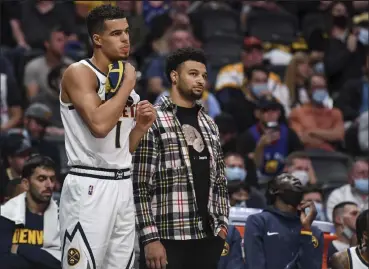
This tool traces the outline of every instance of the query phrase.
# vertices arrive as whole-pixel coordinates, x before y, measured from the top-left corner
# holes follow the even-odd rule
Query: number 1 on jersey
[[[120,142],[120,134],[121,126],[122,122],[120,121],[118,121],[116,127],[116,133],[115,144],[116,148],[120,148],[121,147]]]

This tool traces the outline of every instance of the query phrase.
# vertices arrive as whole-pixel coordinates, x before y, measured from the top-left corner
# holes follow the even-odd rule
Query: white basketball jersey
[[[349,257],[350,266],[350,269],[367,269],[369,268],[369,264],[361,257],[358,247],[353,247],[348,249],[347,248],[347,252]]]
[[[105,138],[97,138],[93,136],[89,129],[71,103],[66,105],[60,98],[60,104],[61,116],[65,132],[65,144],[68,161],[68,166],[84,166],[100,168],[115,169],[119,169],[130,168],[132,159],[129,149],[129,135],[135,124],[135,118],[136,106],[140,99],[139,95],[133,90],[128,101],[117,124],[109,133]],[[89,59],[79,61],[90,68],[96,75],[98,83],[97,93],[102,100],[105,100],[105,91],[106,75],[96,68]]]

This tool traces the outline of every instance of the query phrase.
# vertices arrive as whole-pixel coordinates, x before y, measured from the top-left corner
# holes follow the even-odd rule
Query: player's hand
[[[299,208],[301,211],[300,220],[302,225],[304,229],[310,230],[311,228],[311,226],[317,215],[317,211],[314,202],[310,201],[306,202],[303,201],[300,206]],[[309,208],[309,213],[307,214],[305,213],[305,209],[308,208]]]
[[[167,260],[166,251],[164,247],[160,241],[155,241],[148,244],[144,247],[145,256],[146,264],[149,269],[165,269],[167,264]]]
[[[146,133],[156,119],[156,111],[152,104],[146,100],[143,101],[141,101],[137,104],[136,111],[136,127],[140,129],[139,130]]]
[[[123,84],[125,87],[128,86],[127,88],[131,91],[134,87],[136,83],[136,74],[135,67],[133,67],[133,65],[128,62],[125,62],[124,65],[124,77],[122,85],[123,88]]]
[[[17,244],[13,244],[11,247],[11,253],[13,254],[17,254],[18,246]]]
[[[226,240],[226,235],[224,231],[222,229],[218,234],[218,236],[222,238],[224,240]]]

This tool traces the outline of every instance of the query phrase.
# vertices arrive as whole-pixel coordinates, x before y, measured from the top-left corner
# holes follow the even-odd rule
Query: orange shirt
[[[306,132],[311,131],[315,129],[319,129],[328,130],[335,128],[340,127],[344,130],[344,124],[342,115],[341,111],[335,108],[330,109],[328,108],[323,108],[315,107],[310,104],[305,104],[292,110],[289,119],[290,127],[300,136]],[[330,151],[334,151],[332,145],[326,142],[324,142],[317,147],[323,149]],[[305,144],[305,148],[317,148],[316,146]],[[343,139],[344,134],[343,132],[342,139]]]

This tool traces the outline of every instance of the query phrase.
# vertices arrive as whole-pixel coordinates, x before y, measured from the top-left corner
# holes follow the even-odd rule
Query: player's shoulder
[[[349,267],[349,259],[348,254],[349,256],[349,251],[348,249],[336,253],[332,256],[330,261],[332,268],[333,269],[348,269]]]
[[[62,81],[63,80],[70,81],[74,81],[78,82],[85,81],[87,82],[90,81],[90,78],[94,78],[96,76],[92,70],[84,64],[80,62],[75,62],[68,66],[63,75]],[[97,79],[93,80],[95,82],[96,80]]]

